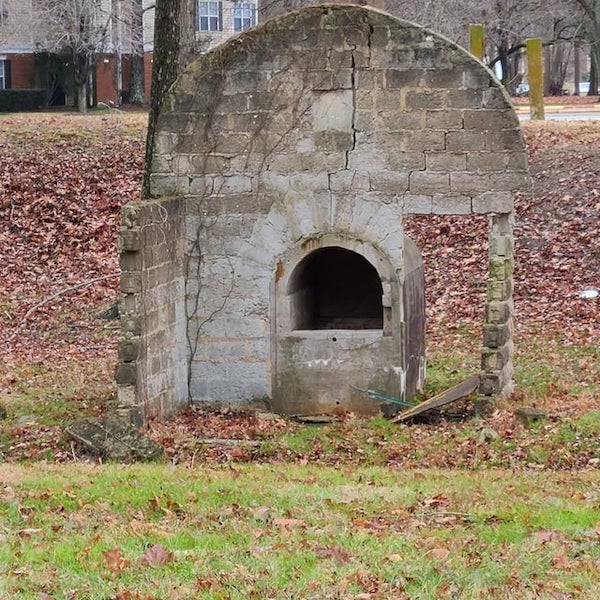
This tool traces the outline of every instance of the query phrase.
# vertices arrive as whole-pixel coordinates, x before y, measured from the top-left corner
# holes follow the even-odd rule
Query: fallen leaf
[[[450,554],[450,550],[442,547],[436,547],[427,552],[427,556],[440,560],[444,561],[448,558]]]
[[[110,570],[113,577],[114,578],[118,577],[123,570],[128,567],[130,563],[124,556],[119,548],[116,547],[112,549],[104,552],[103,554],[105,566]]]
[[[169,551],[163,546],[160,544],[156,544],[147,550],[141,560],[142,564],[153,567],[161,567],[173,561],[174,557],[173,553]]]
[[[273,525],[280,527],[286,528],[305,527],[306,525],[305,521],[300,519],[288,518],[274,518],[273,521]]]
[[[387,560],[391,562],[402,562],[404,561],[404,557],[402,555],[398,554],[391,554],[387,556]]]

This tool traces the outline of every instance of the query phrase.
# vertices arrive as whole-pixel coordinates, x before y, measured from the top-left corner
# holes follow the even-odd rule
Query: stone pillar
[[[487,412],[494,404],[494,397],[504,397],[510,394],[513,388],[513,342],[512,338],[513,328],[513,276],[514,260],[513,213],[490,214],[489,237],[489,271],[483,335],[483,344],[481,364],[481,375],[478,406],[478,413]]]
[[[115,375],[118,398],[117,415],[125,422],[139,425],[144,421],[142,408],[139,398],[137,380],[137,362],[141,330],[140,307],[142,258],[141,247],[141,211],[130,204],[123,207],[121,225],[118,237],[119,260],[121,269],[120,289],[121,295],[119,307],[121,326],[121,337],[118,344],[118,362]]]

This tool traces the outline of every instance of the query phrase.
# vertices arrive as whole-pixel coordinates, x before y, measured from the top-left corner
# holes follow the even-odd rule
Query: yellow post
[[[530,118],[533,120],[545,120],[544,107],[544,88],[543,75],[542,52],[542,42],[540,38],[531,38],[526,40],[528,72],[528,80],[530,88],[529,92],[530,96]]]
[[[483,61],[484,55],[485,26],[481,24],[470,24],[470,50],[472,54],[480,60]]]

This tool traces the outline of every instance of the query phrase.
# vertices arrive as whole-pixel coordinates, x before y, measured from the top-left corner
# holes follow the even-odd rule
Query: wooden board
[[[421,403],[416,406],[402,412],[393,418],[391,422],[400,422],[424,413],[428,411],[461,399],[471,394],[478,388],[480,381],[479,375],[476,375],[461,383]]]

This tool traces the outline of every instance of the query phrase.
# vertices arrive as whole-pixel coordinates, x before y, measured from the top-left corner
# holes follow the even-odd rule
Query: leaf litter
[[[117,326],[99,320],[96,315],[118,299],[118,258],[116,241],[121,205],[140,196],[146,115],[90,117],[78,120],[60,114],[7,117],[0,139],[0,299],[1,397],[25,382],[20,380],[24,364],[61,371],[77,366],[96,379],[107,396],[114,394],[111,365],[116,361]],[[550,410],[551,419],[536,432],[536,447],[514,421],[509,406],[496,412],[487,423],[500,433],[500,440],[488,445],[465,436],[461,425],[444,419],[430,425],[397,425],[393,437],[367,434],[353,415],[323,428],[339,441],[326,445],[316,439],[310,449],[292,450],[281,440],[298,432],[298,425],[282,418],[260,419],[255,412],[191,407],[168,423],[151,422],[149,434],[163,445],[172,463],[192,465],[197,461],[222,463],[242,461],[321,461],[328,464],[377,462],[399,467],[423,466],[540,465],[555,468],[583,468],[597,465],[598,443],[577,434],[557,452],[553,438],[561,424],[556,415],[576,416],[598,406],[594,391],[564,405],[568,390],[558,380],[539,403]],[[581,292],[600,287],[600,133],[593,124],[530,124],[524,128],[533,179],[533,194],[517,196],[515,294],[517,343],[528,345],[543,336],[551,355],[552,348],[577,345],[593,348],[600,345],[599,301]],[[405,231],[422,248],[425,264],[429,348],[450,348],[467,343],[477,352],[482,321],[487,271],[487,220],[483,217],[428,216],[408,218]],[[32,422],[11,426],[12,442],[3,449],[5,461],[49,457],[62,461],[78,459],[77,451],[65,444],[60,427]],[[577,362],[583,387],[600,385],[598,366],[592,359]],[[259,445],[218,447],[201,443],[208,438],[259,441]],[[84,410],[93,411],[89,398],[81,397]],[[472,328],[467,339],[456,323]],[[95,410],[101,412],[106,402],[99,401]],[[515,402],[522,401],[523,391],[517,391]]]

